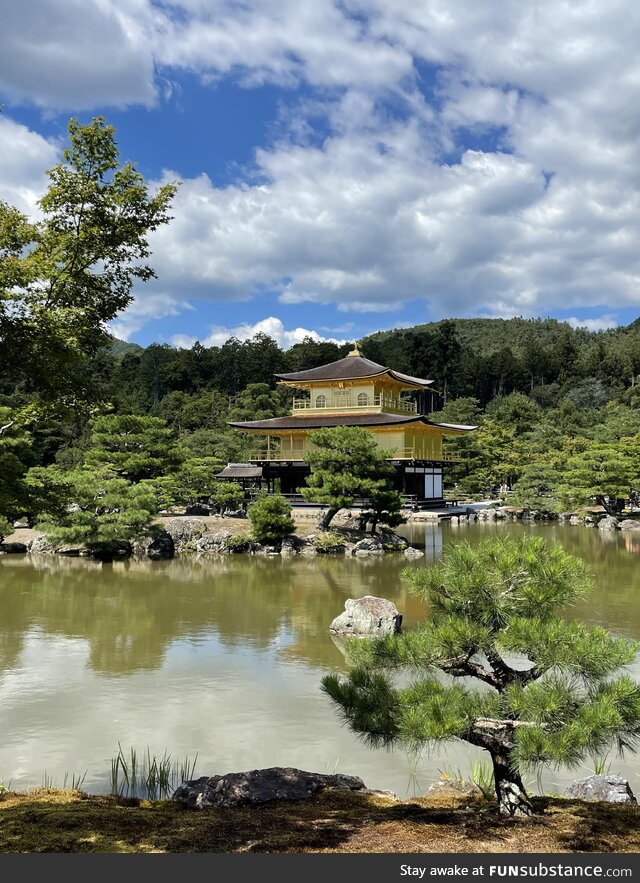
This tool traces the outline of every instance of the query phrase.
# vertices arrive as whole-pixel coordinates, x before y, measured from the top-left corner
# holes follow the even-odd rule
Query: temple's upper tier
[[[314,368],[297,372],[275,375],[279,381],[288,385],[304,387],[315,382],[357,380],[379,377],[386,374],[406,389],[424,389],[430,387],[434,381],[412,377],[376,363],[359,355],[351,354],[343,358],[328,364]]]

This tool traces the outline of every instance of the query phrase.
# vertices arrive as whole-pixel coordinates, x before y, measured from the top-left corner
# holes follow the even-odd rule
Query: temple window
[[[367,393],[362,392],[357,395],[357,406],[366,406],[369,402],[369,398]]]
[[[316,396],[315,404],[317,408],[325,408],[327,404],[327,399],[325,395],[321,394]]]

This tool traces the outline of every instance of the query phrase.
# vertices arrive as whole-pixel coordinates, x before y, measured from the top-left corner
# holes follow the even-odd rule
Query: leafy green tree
[[[188,506],[200,502],[206,502],[218,492],[219,485],[224,484],[214,477],[222,468],[224,464],[214,456],[184,459],[177,471],[142,481],[153,493],[159,509],[166,509],[174,506],[183,505]]]
[[[640,734],[640,686],[617,669],[632,662],[639,646],[629,639],[612,637],[605,629],[567,620],[561,612],[590,587],[584,563],[538,537],[484,541],[474,547],[465,541],[448,547],[441,565],[404,571],[414,592],[429,603],[429,619],[421,627],[398,636],[349,642],[349,651],[355,664],[346,680],[334,674],[323,678],[323,687],[353,731],[364,737],[372,747],[398,744],[417,752],[457,738],[487,751],[491,758],[500,813],[527,816],[533,812],[521,778],[521,770],[543,764],[576,766],[585,756],[606,752],[612,744],[621,749],[632,746]],[[411,672],[417,679],[397,685],[392,675],[397,670]],[[464,682],[442,681],[442,673]],[[474,678],[481,689],[471,686]]]
[[[515,431],[516,437],[534,429],[540,420],[542,415],[541,408],[528,397],[519,392],[513,392],[505,396],[498,396],[489,403],[485,413],[497,422],[510,427]]]
[[[406,519],[401,512],[403,501],[401,494],[396,490],[384,486],[377,488],[373,488],[369,493],[364,510],[361,517],[364,524],[371,523],[371,533],[375,534],[379,524],[392,528],[405,523]]]
[[[135,482],[147,478],[157,477],[165,473],[173,471],[180,461],[180,455],[173,440],[171,431],[160,418],[127,414],[111,414],[94,418],[91,423],[91,437],[86,456],[86,463],[106,466],[122,477]]]
[[[611,515],[619,514],[618,499],[624,500],[628,495],[629,489],[637,487],[640,482],[640,435],[634,437],[620,439],[613,444],[585,441],[580,451],[567,459],[559,492],[565,504],[569,507],[587,505],[594,501],[600,505]]]
[[[457,365],[462,349],[455,320],[448,319],[437,324],[433,338],[432,363],[437,379],[441,383],[443,402],[446,405],[450,387],[454,379]]]
[[[260,542],[275,543],[292,534],[295,530],[295,523],[291,516],[291,507],[286,498],[279,494],[273,494],[269,496],[262,494],[248,507],[247,513],[252,525],[252,532],[256,540]]]
[[[226,430],[226,421],[228,417],[229,406],[227,397],[222,395],[218,390],[202,390],[198,393],[190,395],[184,392],[174,391],[167,394],[153,411],[155,415],[160,417],[179,433],[185,431],[194,431],[199,429]]]
[[[25,381],[40,395],[69,403],[81,395],[84,377],[80,367],[88,356],[110,341],[104,326],[131,302],[133,282],[150,280],[155,274],[145,260],[150,254],[146,235],[169,221],[168,209],[177,187],[168,183],[151,196],[142,177],[131,163],[120,164],[113,128],[99,116],[86,126],[73,119],[68,123],[69,143],[62,162],[49,171],[50,186],[40,201],[43,219],[32,223],[11,206],[0,202],[0,359],[5,377]]]
[[[483,423],[481,427],[471,435],[468,445],[465,450],[466,459],[457,466],[455,473],[460,489],[466,493],[486,495],[495,494],[500,486],[505,483],[510,486],[519,475],[524,465],[514,429],[488,417]]]
[[[59,514],[55,517],[45,516],[37,526],[55,543],[81,543],[97,555],[109,555],[117,544],[153,534],[153,519],[157,511],[154,497],[149,488],[143,484],[134,484],[108,470],[99,471],[84,469],[68,475],[73,503],[64,514]]]
[[[385,459],[389,454],[378,447],[372,434],[359,427],[342,426],[316,430],[309,433],[309,439],[315,447],[305,457],[311,465],[311,474],[301,491],[305,499],[329,506],[319,525],[326,530],[339,509],[352,506],[356,498],[363,498],[368,502],[376,521],[384,520],[386,512],[392,518],[399,512],[401,500],[394,492],[393,485],[394,467]]]

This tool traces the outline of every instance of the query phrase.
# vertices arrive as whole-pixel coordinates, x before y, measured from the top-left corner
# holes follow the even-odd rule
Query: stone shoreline
[[[402,553],[408,559],[422,557],[424,553],[411,547],[407,540],[388,530],[381,529],[375,536],[353,528],[349,522],[326,532],[320,531],[316,523],[297,524],[296,533],[275,544],[260,543],[248,537],[250,525],[245,518],[212,516],[202,517],[179,516],[158,519],[160,531],[155,538],[124,544],[114,551],[112,558],[148,558],[152,560],[168,560],[184,554],[207,555],[232,554],[290,557],[297,555],[309,558],[319,555],[348,555],[360,558],[376,556],[391,552]],[[18,528],[0,547],[0,553],[54,554],[70,557],[93,557],[91,552],[80,544],[52,545],[42,533],[28,528]]]
[[[113,558],[148,558],[152,560],[168,560],[183,554],[246,554],[288,557],[299,555],[310,557],[323,554],[344,555],[366,558],[391,552],[402,552],[407,559],[423,557],[423,553],[391,530],[382,529],[374,536],[356,528],[359,520],[348,511],[336,517],[336,523],[327,533],[318,528],[319,510],[308,510],[303,513],[296,513],[296,533],[277,544],[260,544],[248,537],[250,526],[245,516],[235,512],[230,516],[214,516],[167,515],[156,520],[161,530],[157,537],[132,544],[124,543],[113,553]],[[556,515],[512,506],[503,506],[474,509],[470,504],[463,513],[460,506],[457,514],[424,511],[407,514],[407,523],[436,523],[446,518],[453,528],[471,523],[552,521],[572,526],[581,525],[604,531],[640,531],[640,518],[618,519],[593,510]],[[16,525],[15,531],[0,544],[0,554],[54,554],[73,557],[91,557],[91,552],[79,544],[53,546],[40,531]]]

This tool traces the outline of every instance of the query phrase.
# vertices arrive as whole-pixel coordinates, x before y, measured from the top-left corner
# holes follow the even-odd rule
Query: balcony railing
[[[399,453],[391,459],[410,459],[440,462],[457,462],[462,459],[459,454],[452,452],[443,450],[438,455],[413,448],[403,448],[401,456]]]
[[[413,414],[417,413],[417,403],[411,400],[389,397],[379,394],[367,397],[366,401],[359,399],[358,395],[332,396],[315,396],[311,398],[293,398],[293,412],[324,413],[331,411],[361,411],[374,410]]]
[[[459,462],[462,458],[459,454],[447,451],[443,451],[438,455],[429,454],[412,448],[403,448],[391,452],[390,460],[419,460],[439,462]],[[263,448],[255,453],[249,460],[253,461],[268,462],[273,461],[300,462],[304,461],[306,451],[302,450]]]

